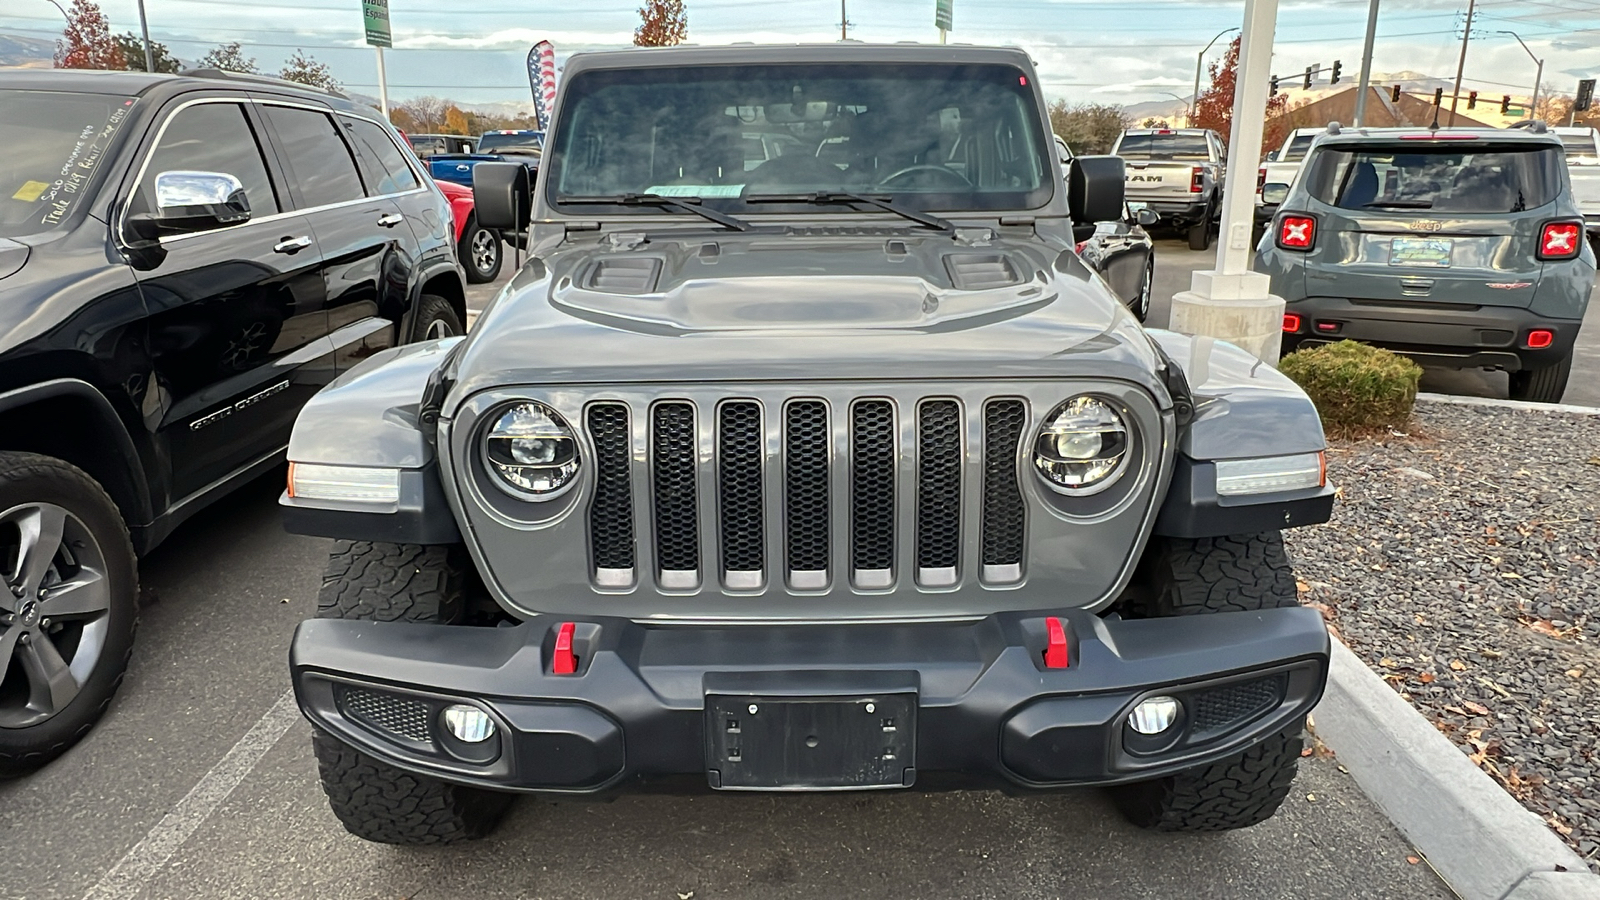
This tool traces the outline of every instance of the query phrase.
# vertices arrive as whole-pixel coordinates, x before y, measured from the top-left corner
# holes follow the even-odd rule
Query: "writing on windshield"
[[[128,118],[136,100],[119,96],[59,92],[9,90],[0,92],[0,133],[6,134],[7,156],[5,183],[0,184],[0,237],[13,237],[49,230],[64,222],[81,203],[104,158]]]

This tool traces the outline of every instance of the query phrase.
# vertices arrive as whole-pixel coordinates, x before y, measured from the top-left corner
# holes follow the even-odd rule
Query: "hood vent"
[[[655,289],[661,268],[660,259],[644,257],[632,257],[619,259],[602,259],[595,262],[588,270],[580,284],[585,288],[594,291],[614,294],[631,295],[651,293]]]
[[[980,290],[1000,288],[1020,284],[1023,280],[1009,258],[1000,254],[991,253],[987,254],[952,254],[944,257],[945,266],[955,287],[964,290]]]

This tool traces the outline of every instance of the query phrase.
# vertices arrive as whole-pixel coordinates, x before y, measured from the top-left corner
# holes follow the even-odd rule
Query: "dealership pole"
[[[1370,91],[1370,80],[1375,41],[1375,36],[1380,0],[1370,0],[1369,12],[1365,35],[1362,59],[1359,76],[1359,90],[1354,113],[1354,126],[1359,127],[1364,124],[1366,108]]]
[[[383,46],[375,47],[380,103],[381,110],[386,119],[389,117],[389,105],[386,81],[386,71]]]
[[[1281,326],[1285,300],[1270,294],[1270,278],[1250,270],[1254,216],[1254,192],[1237,187],[1238,178],[1248,179],[1260,164],[1278,0],[1245,0],[1227,165],[1236,182],[1235,188],[1225,192],[1216,269],[1194,272],[1190,290],[1173,296],[1169,327],[1178,332],[1228,341],[1272,365],[1277,362],[1281,346]],[[1196,341],[1195,352],[1202,352],[1210,343]]]

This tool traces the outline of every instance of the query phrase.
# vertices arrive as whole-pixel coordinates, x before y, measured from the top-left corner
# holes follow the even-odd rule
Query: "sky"
[[[954,0],[952,42],[1022,46],[1033,55],[1047,94],[1074,102],[1136,103],[1186,97],[1192,92],[1197,52],[1219,31],[1241,24],[1243,3],[1211,0]],[[557,47],[559,64],[569,52],[629,45],[642,0],[389,0],[396,47],[386,53],[390,99],[432,94],[466,102],[529,101],[523,58],[532,42],[549,38]],[[219,42],[237,41],[269,71],[299,48],[327,63],[350,92],[377,95],[375,53],[363,43],[360,0],[144,0],[153,37],[188,62]],[[1579,78],[1600,75],[1600,0],[1482,0],[1477,5],[1463,88],[1525,96],[1533,86],[1535,62],[1507,31],[1515,31],[1544,63],[1544,83],[1570,93]],[[691,43],[832,41],[839,37],[839,0],[686,0]],[[1460,49],[1465,0],[1382,0],[1373,69],[1453,79]],[[1283,1],[1278,12],[1273,73],[1298,81],[1306,67],[1342,60],[1345,79],[1353,83],[1358,72],[1369,0],[1325,0],[1313,3]],[[937,41],[933,0],[846,0],[850,37],[867,41]],[[48,0],[2,0],[0,32],[45,39],[59,36],[63,17]],[[139,29],[136,0],[102,0],[114,32]],[[1208,60],[1219,56],[1231,34],[1214,47]]]

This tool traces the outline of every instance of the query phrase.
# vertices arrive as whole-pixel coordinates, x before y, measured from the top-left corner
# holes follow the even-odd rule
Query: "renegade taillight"
[[[1526,335],[1525,346],[1529,349],[1546,349],[1553,345],[1555,334],[1547,329],[1533,329]]]
[[[1288,215],[1280,218],[1277,245],[1282,248],[1293,250],[1310,250],[1314,244],[1316,232],[1316,220],[1307,216]]]
[[[1191,193],[1199,193],[1203,191],[1204,171],[1203,167],[1197,166],[1192,167],[1191,185],[1190,189]]]
[[[1285,333],[1297,333],[1301,330],[1302,324],[1302,318],[1299,314],[1286,312],[1283,316],[1282,325],[1282,331]]]
[[[1582,245],[1583,227],[1581,223],[1571,222],[1551,222],[1543,225],[1539,245],[1538,259],[1545,260],[1571,259],[1578,255]]]

